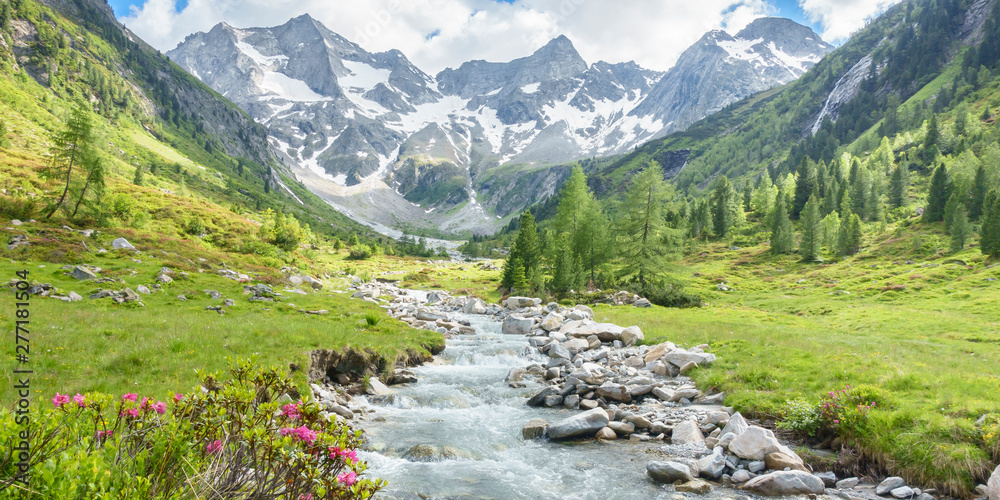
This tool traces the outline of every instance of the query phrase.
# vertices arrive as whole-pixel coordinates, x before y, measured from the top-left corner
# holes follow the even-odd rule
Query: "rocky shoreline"
[[[724,393],[705,394],[685,375],[695,367],[711,365],[716,359],[705,344],[684,349],[668,341],[654,346],[635,345],[646,337],[637,326],[624,327],[594,321],[593,311],[585,305],[567,307],[526,297],[509,297],[502,305],[488,304],[477,298],[455,297],[439,291],[416,297],[390,283],[355,283],[353,297],[382,305],[390,315],[414,327],[437,331],[448,336],[474,333],[471,325],[454,317],[456,313],[486,315],[501,323],[503,334],[525,336],[530,346],[548,358],[548,362],[512,369],[501,383],[523,389],[525,378],[533,378],[546,387],[525,401],[528,406],[555,407],[579,410],[574,416],[553,422],[537,419],[523,424],[522,439],[574,440],[595,439],[604,441],[659,442],[670,460],[652,460],[645,467],[649,481],[674,485],[675,491],[704,494],[716,487],[733,487],[759,496],[816,495],[862,500],[894,499],[905,500],[935,500],[934,491],[914,487],[898,477],[885,478],[877,483],[854,477],[839,477],[832,471],[814,471],[794,450],[779,441],[772,431],[752,423],[724,403]],[[373,408],[353,404],[345,390],[313,385],[314,394],[329,403],[330,411],[345,418],[369,418]],[[989,482],[976,490],[988,500],[1000,500],[1000,466]],[[393,391],[373,377],[366,393],[378,397],[389,397]],[[393,383],[415,382],[414,376],[397,370]]]

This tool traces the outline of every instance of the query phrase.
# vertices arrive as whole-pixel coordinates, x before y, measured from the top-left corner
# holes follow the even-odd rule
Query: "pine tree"
[[[923,216],[924,222],[938,222],[944,220],[944,212],[947,201],[951,195],[952,188],[952,184],[947,171],[946,166],[942,163],[934,172],[932,177],[927,199],[927,204]]]
[[[901,162],[893,171],[890,183],[889,192],[889,204],[894,208],[905,207],[910,183],[909,168]]]
[[[609,255],[609,224],[607,218],[599,203],[592,199],[585,206],[581,217],[581,223],[572,244],[577,257],[581,262],[583,267],[589,274],[589,282],[596,284],[598,268],[608,261]]]
[[[520,218],[520,227],[514,243],[508,256],[508,261],[519,261],[524,277],[529,280],[533,277],[538,278],[539,274],[535,273],[536,269],[540,272],[541,262],[541,247],[534,217],[530,211],[525,211]],[[543,284],[539,282],[531,282],[530,285],[539,286]],[[518,290],[527,291],[523,287]]]
[[[644,285],[649,277],[659,271],[666,250],[661,244],[665,224],[662,215],[662,211],[667,189],[663,180],[662,169],[655,162],[634,177],[626,193],[623,233],[626,245],[623,249],[624,271],[627,275],[634,275],[639,283]]]
[[[834,211],[822,219],[823,233],[823,242],[825,247],[832,252],[836,251],[841,223],[838,212]]]
[[[857,214],[861,217],[867,217],[869,211],[867,204],[871,195],[871,176],[866,167],[859,167],[857,174],[852,182],[851,187],[852,212]]]
[[[507,265],[510,269],[510,286],[508,287],[512,293],[527,293],[529,286],[529,284],[525,276],[524,267],[521,259],[515,258]]]
[[[841,226],[838,242],[838,254],[842,256],[855,255],[860,251],[861,237],[862,239],[861,221],[858,215],[852,213],[846,221]]]
[[[957,252],[964,249],[971,235],[972,231],[968,218],[964,204],[959,203],[952,218],[950,230],[951,240],[951,252]]]
[[[136,168],[133,180],[133,184],[137,186],[144,186],[144,168],[140,165],[136,167]]]
[[[91,114],[83,105],[77,105],[74,109],[65,129],[54,137],[52,151],[53,163],[50,173],[56,176],[62,176],[61,170],[65,167],[65,184],[61,196],[46,216],[46,219],[50,219],[65,201],[70,189],[74,167],[94,156],[93,152],[95,148],[93,128]]]
[[[943,218],[945,231],[949,234],[951,234],[951,229],[954,218],[960,205],[962,205],[959,193],[953,192],[945,205],[944,216]]]
[[[711,219],[711,212],[708,200],[702,199],[697,205],[692,223],[692,237],[697,238],[701,237],[704,234],[709,234],[711,231],[712,220]]]
[[[808,157],[804,157],[798,165],[794,197],[791,213],[793,218],[799,218],[802,211],[810,198],[816,190],[817,182],[817,175],[815,167]]]
[[[827,186],[823,200],[823,209],[822,211],[825,216],[835,212],[839,209],[839,200],[838,196],[839,188],[838,182],[833,177],[827,181]]]
[[[754,189],[752,183],[748,181],[744,185],[742,192],[742,203],[744,212],[751,212],[751,205]]]
[[[771,252],[776,255],[791,253],[794,248],[794,230],[788,216],[788,206],[787,199],[784,193],[779,192],[771,218],[772,219]]]
[[[822,260],[822,241],[823,235],[819,209],[819,202],[814,195],[807,202],[803,209],[801,220],[803,233],[799,252],[804,262],[817,262]]]
[[[560,194],[560,200],[554,225],[558,237],[566,236],[573,259],[588,269],[591,281],[596,280],[596,269],[607,260],[607,220],[599,204],[588,187],[585,175],[581,167],[574,167]],[[556,260],[560,257],[556,254]]]
[[[555,294],[564,294],[569,291],[574,289],[578,289],[582,283],[579,258],[574,257],[570,243],[566,237],[560,237],[556,246],[556,253],[554,261],[553,276],[549,287]]]
[[[938,142],[940,138],[937,121],[936,114],[932,114],[927,126],[927,132],[925,136],[924,147],[921,153],[921,156],[925,163],[931,163],[938,157],[939,150]]]
[[[554,224],[555,229],[557,233],[570,235],[571,239],[576,232],[581,221],[581,215],[588,192],[585,175],[581,167],[574,166],[560,193],[560,199]]]
[[[981,223],[981,236],[980,243],[982,254],[995,258],[1000,258],[1000,193],[993,191],[986,199],[984,203],[984,211]]]
[[[715,236],[721,238],[726,236],[734,224],[735,217],[731,206],[735,195],[732,185],[726,176],[724,175],[716,180],[715,186],[711,199],[711,206],[713,222],[713,227]]]
[[[983,214],[984,206],[989,186],[985,167],[981,162],[975,174],[975,178],[970,188],[970,193],[968,206],[969,218],[972,220],[979,220]]]

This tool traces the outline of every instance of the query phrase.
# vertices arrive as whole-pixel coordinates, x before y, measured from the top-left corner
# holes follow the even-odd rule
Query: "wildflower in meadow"
[[[73,397],[73,401],[81,408],[86,407],[87,403],[86,402],[85,396],[82,395],[78,393]]]
[[[57,392],[54,398],[52,399],[54,406],[59,407],[70,402],[70,396],[66,395],[62,395]]]
[[[162,402],[157,402],[154,406],[153,404],[153,409],[159,414],[164,414],[166,409],[166,403],[161,401]]]
[[[181,401],[185,396],[182,394],[175,394],[173,398],[175,402],[176,403]]]
[[[127,393],[122,396],[122,400],[123,402],[127,400],[134,402],[137,400],[137,394],[133,393]]]

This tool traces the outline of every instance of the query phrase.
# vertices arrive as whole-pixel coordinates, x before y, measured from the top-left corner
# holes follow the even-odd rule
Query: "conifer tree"
[[[981,236],[980,243],[982,254],[995,258],[1000,258],[1000,193],[993,191],[986,199],[984,203],[984,211],[981,223]]]
[[[794,248],[794,231],[788,216],[788,205],[787,200],[783,193],[779,192],[771,219],[772,219],[771,252],[776,255],[791,253]]]
[[[889,202],[891,207],[896,208],[905,207],[910,183],[909,168],[901,162],[893,171],[890,183],[889,194]]]
[[[823,242],[828,251],[834,252],[836,251],[841,223],[838,212],[834,211],[822,219],[823,233]]]
[[[983,214],[984,205],[989,188],[985,167],[981,162],[977,169],[974,180],[970,188],[970,193],[968,206],[969,218],[972,220],[979,220]]]
[[[558,294],[564,294],[571,290],[579,288],[582,283],[579,258],[574,256],[568,238],[564,237],[559,237],[556,246],[556,253],[554,261],[553,276],[550,286],[551,291]]]
[[[858,215],[852,213],[841,226],[838,244],[838,254],[842,256],[855,255],[860,251],[861,237],[862,239],[861,221]]]
[[[510,286],[508,287],[511,291],[511,293],[525,293],[528,291],[529,285],[525,276],[523,263],[520,258],[513,258],[507,265],[510,269],[509,274]]]
[[[968,218],[964,204],[959,203],[952,217],[950,226],[951,244],[951,252],[957,252],[964,249],[971,235],[972,231]]]
[[[835,178],[830,178],[827,182],[827,187],[823,199],[823,208],[822,212],[825,216],[835,212],[839,209],[839,197],[838,199],[839,185]]]
[[[816,169],[811,160],[806,155],[799,164],[797,171],[796,183],[791,214],[792,218],[799,218],[802,211],[810,198],[816,190],[817,182],[817,174]]]
[[[71,216],[75,218],[81,205],[84,201],[89,191],[93,194],[93,200],[94,204],[99,205],[105,192],[105,164],[103,159],[98,154],[82,162],[87,176],[85,182]]]
[[[946,166],[942,163],[934,172],[932,177],[923,218],[924,222],[938,222],[944,219],[945,206],[951,195],[952,188],[952,184],[947,171]]]
[[[61,196],[46,216],[46,219],[50,219],[65,201],[70,189],[74,167],[93,159],[95,147],[91,113],[81,104],[75,107],[65,129],[54,137],[52,149],[53,164],[50,171],[53,176],[60,176],[65,175],[65,184]],[[61,173],[65,168],[65,174]]]
[[[654,162],[634,177],[626,193],[623,233],[625,244],[623,250],[624,272],[635,277],[640,284],[644,285],[649,277],[657,272],[660,267],[666,251],[661,242],[665,225],[662,214],[662,209],[666,195],[667,187],[664,183],[662,169]]]
[[[936,115],[937,114],[932,114],[927,125],[927,132],[925,136],[924,147],[921,154],[925,163],[932,163],[937,157],[939,150],[938,142],[940,137]]]
[[[960,200],[961,197],[957,191],[952,193],[945,205],[944,216],[943,218],[945,231],[949,234],[951,234],[953,219],[957,213],[958,208],[962,204]]]
[[[814,195],[807,202],[803,209],[801,220],[803,233],[799,252],[804,262],[817,262],[822,260],[822,243],[823,235],[819,207],[819,202]]]
[[[508,260],[512,261],[516,260],[520,262],[523,275],[529,280],[533,277],[538,278],[538,273],[533,274],[536,269],[540,271],[541,261],[541,249],[535,220],[530,211],[525,211],[520,218],[520,227],[514,243],[508,256]],[[541,286],[543,283],[531,282],[530,285]],[[522,286],[521,291],[526,291]]]
[[[136,168],[133,180],[133,184],[137,186],[144,186],[144,169],[142,165],[138,165]]]
[[[713,227],[715,236],[721,238],[726,236],[735,222],[735,215],[732,208],[735,192],[730,182],[727,177],[724,175],[716,180],[715,186],[711,199],[711,206],[713,222]]]
[[[692,223],[692,237],[697,238],[701,237],[704,234],[710,234],[712,222],[710,209],[708,200],[703,199],[697,202],[697,206]]]

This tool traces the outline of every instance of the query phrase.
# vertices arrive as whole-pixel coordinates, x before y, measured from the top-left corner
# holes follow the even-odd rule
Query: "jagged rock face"
[[[560,36],[527,57],[504,63],[472,61],[430,77],[414,66],[398,51],[371,54],[305,15],[273,28],[238,29],[221,23],[207,33],[193,34],[167,55],[183,67],[247,111],[268,128],[272,144],[298,166],[297,175],[313,177],[306,184],[324,198],[384,224],[425,219],[425,225],[488,232],[504,223],[504,218],[556,191],[551,182],[565,178],[561,170],[551,175],[537,168],[586,157],[619,153],[692,122],[736,100],[797,77],[830,49],[809,29],[787,20],[757,20],[735,37],[714,31],[684,54],[676,67],[666,74],[642,68],[633,62],[614,64],[599,62],[588,66],[567,37]],[[450,211],[448,224],[436,217]],[[371,210],[382,202],[393,209]],[[520,165],[507,175],[504,165]]]
[[[747,96],[797,79],[833,49],[809,28],[784,18],[762,18],[756,20],[734,36],[722,31],[711,31],[681,55],[677,63],[652,89],[648,98],[629,113],[634,116],[651,116],[665,123],[664,132],[682,130],[694,122]]]

